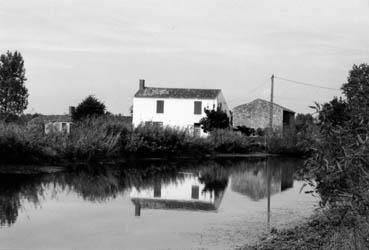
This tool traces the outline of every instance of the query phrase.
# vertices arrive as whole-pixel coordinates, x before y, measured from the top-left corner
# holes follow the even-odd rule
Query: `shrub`
[[[125,152],[147,155],[156,154],[162,155],[163,154],[171,154],[180,152],[184,148],[185,142],[186,137],[188,136],[187,131],[180,129],[168,127],[163,127],[152,124],[146,125],[141,125],[136,128],[132,131],[131,138],[126,138]]]
[[[201,128],[202,128],[204,132],[209,132],[218,129],[226,129],[230,127],[230,121],[228,116],[226,112],[222,111],[219,107],[216,110],[212,109],[214,110],[205,109],[204,111],[206,115],[206,117],[205,117],[200,120]]]
[[[2,123],[0,127],[0,155],[3,162],[16,162],[23,161],[23,163],[51,163],[89,161],[112,159],[135,156],[154,157],[186,155],[193,157],[201,157],[215,153],[243,153],[264,152],[264,137],[248,137],[239,132],[228,129],[213,130],[207,138],[200,138],[192,136],[187,130],[176,128],[156,126],[152,124],[139,126],[133,129],[130,123],[120,117],[108,115],[97,117],[90,117],[73,124],[70,134],[54,133],[44,134],[43,128],[44,124],[43,120],[36,118],[24,125],[20,124]],[[270,140],[271,148],[270,152],[279,153],[293,152],[298,150],[299,144],[288,144],[286,139],[274,138]]]
[[[250,128],[246,126],[238,126],[233,130],[241,132],[243,135],[248,136],[254,136],[256,134],[256,130],[252,128]]]
[[[39,130],[33,127],[29,127],[16,124],[12,123],[8,123],[0,122],[0,156],[1,162],[6,163],[22,163],[37,162],[42,161],[51,157],[44,149],[41,144]]]
[[[121,147],[121,137],[128,133],[129,129],[126,124],[122,123],[118,120],[114,119],[114,117],[106,116],[100,117],[91,117],[77,123],[73,128],[69,136],[63,136],[57,135],[56,138],[58,138],[62,144],[61,153],[65,158],[76,160],[78,159],[87,160],[91,160],[100,158],[115,157],[119,156],[119,151]]]
[[[295,156],[305,156],[309,155],[312,145],[313,147],[314,139],[310,137],[306,138],[301,135],[297,134],[294,129],[284,129],[283,133],[277,130],[273,131],[272,135],[267,137],[268,152],[274,154],[279,154]]]
[[[265,134],[265,130],[261,128],[257,128],[255,133],[256,133],[257,136],[264,136]]]
[[[241,132],[237,132],[227,129],[220,129],[212,132],[211,133],[208,139],[216,152],[229,153],[247,153],[254,152],[255,146],[257,147],[259,146],[254,139],[243,135]]]

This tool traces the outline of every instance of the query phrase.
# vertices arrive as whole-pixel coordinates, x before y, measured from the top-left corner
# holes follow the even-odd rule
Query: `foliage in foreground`
[[[306,164],[306,171],[315,180],[316,186],[316,190],[322,199],[321,206],[327,206],[342,210],[343,217],[348,214],[355,214],[365,217],[369,215],[369,107],[369,65],[364,64],[355,67],[350,71],[347,83],[343,85],[342,89],[347,100],[333,101],[325,105],[317,107],[320,123],[321,133],[320,143],[316,145],[315,151],[313,155]],[[334,110],[338,110],[339,116],[332,114]]]
[[[287,249],[309,249],[313,248],[330,249],[368,249],[369,209],[369,90],[369,65],[363,64],[355,67],[349,72],[347,83],[343,85],[342,89],[345,99],[337,98],[323,105],[317,104],[316,109],[319,115],[319,135],[316,143],[312,145],[312,156],[308,159],[302,172],[321,199],[320,204],[322,208],[328,209],[328,216],[319,218],[318,223],[325,223],[323,228],[317,228],[318,234],[313,230],[307,231],[303,229],[300,234],[288,231],[292,236],[292,241],[285,245],[277,245],[271,241],[271,246]],[[278,234],[276,241],[282,242],[289,239],[287,234]],[[294,247],[293,243],[299,242],[303,245]],[[312,229],[313,225],[307,225],[306,229]],[[319,240],[320,234],[325,240]],[[309,246],[310,241],[316,245]],[[324,236],[326,230],[328,236]],[[313,237],[311,240],[305,237]],[[271,249],[267,247],[259,249]]]

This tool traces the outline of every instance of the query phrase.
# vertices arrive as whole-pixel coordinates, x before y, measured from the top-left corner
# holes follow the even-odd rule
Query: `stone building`
[[[249,103],[243,104],[238,106],[233,109],[233,127],[244,126],[256,129],[259,128],[268,128],[270,119],[270,102],[262,99],[257,99]],[[294,122],[295,112],[291,110],[274,103],[273,110],[273,129],[278,130],[285,130],[288,128],[294,128]]]

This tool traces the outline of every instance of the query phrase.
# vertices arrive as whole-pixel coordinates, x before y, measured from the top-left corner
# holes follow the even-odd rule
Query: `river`
[[[29,171],[1,171],[0,176],[0,249],[232,249],[255,242],[260,236],[272,227],[281,228],[296,225],[311,215],[317,205],[317,199],[310,194],[300,192],[304,182],[296,179],[295,170],[304,163],[299,159],[272,157],[268,159],[258,158],[224,158],[208,161],[179,160],[171,162],[156,160],[145,160],[114,166],[102,166],[59,168],[49,173]]]

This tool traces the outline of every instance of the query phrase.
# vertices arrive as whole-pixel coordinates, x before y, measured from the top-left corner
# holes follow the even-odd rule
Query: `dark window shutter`
[[[191,198],[194,199],[198,200],[199,198],[199,186],[197,185],[193,185],[191,188]]]
[[[194,137],[200,137],[201,135],[201,125],[199,123],[195,123],[193,129],[194,127],[194,129],[193,133]]]
[[[194,104],[194,114],[202,114],[202,102],[200,101],[195,101]]]
[[[164,101],[162,100],[158,100],[157,103],[157,107],[156,112],[159,113],[164,113]]]

